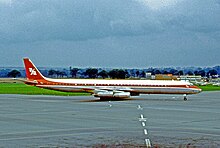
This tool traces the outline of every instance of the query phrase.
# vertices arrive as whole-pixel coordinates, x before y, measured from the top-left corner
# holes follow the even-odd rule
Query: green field
[[[31,86],[21,83],[0,83],[0,94],[19,94],[36,95],[50,95],[67,96],[74,96],[89,95],[89,93],[85,93],[81,92],[83,93],[67,92],[63,92],[51,90],[39,88],[37,87]]]
[[[204,91],[220,91],[220,86],[207,85],[205,86],[197,86],[200,88]]]

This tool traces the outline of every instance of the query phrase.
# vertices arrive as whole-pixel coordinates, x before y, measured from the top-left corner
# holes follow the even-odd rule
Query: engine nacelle
[[[94,90],[94,96],[97,97],[112,98],[129,98],[130,96],[130,92],[117,91],[113,91],[101,90]]]
[[[129,98],[130,96],[130,92],[117,92],[115,93],[114,93],[113,97],[120,98]]]
[[[112,97],[113,95],[113,91],[97,90],[94,91],[94,96],[97,97]]]

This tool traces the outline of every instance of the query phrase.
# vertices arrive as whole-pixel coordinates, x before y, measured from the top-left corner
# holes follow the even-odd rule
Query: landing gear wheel
[[[187,101],[187,95],[185,94],[182,96],[184,97],[184,101]]]

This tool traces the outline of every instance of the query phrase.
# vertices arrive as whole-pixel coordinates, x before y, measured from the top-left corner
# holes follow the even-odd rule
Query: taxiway
[[[220,147],[220,97],[220,92],[203,92],[199,94],[190,96],[188,101],[183,101],[182,96],[168,95],[145,95],[125,101],[105,102],[96,101],[92,96],[76,97],[47,96],[15,95],[0,95],[0,147],[93,147],[112,146],[143,147],[150,146],[173,147],[185,146],[206,147]]]

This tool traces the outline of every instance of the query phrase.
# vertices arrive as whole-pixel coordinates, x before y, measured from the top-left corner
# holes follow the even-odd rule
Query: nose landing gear
[[[185,94],[182,96],[184,97],[184,101],[185,101],[189,100],[187,99],[187,95]]]

